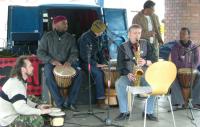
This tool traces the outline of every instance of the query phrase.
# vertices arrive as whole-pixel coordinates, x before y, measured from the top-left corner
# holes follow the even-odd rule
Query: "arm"
[[[120,73],[122,75],[128,75],[128,73],[130,73],[128,69],[126,67],[125,59],[125,55],[123,51],[124,51],[124,48],[122,44],[120,47],[118,47],[117,64],[117,69]]]
[[[84,37],[81,37],[79,41],[81,42],[79,42],[80,46],[80,56],[82,60],[84,63],[88,63],[88,54],[89,46],[88,48],[90,41],[90,40]],[[91,58],[90,57],[90,61],[91,65],[96,66],[97,62]],[[92,54],[91,55],[92,57]]]
[[[50,55],[48,53],[48,43],[47,34],[43,35],[43,36],[39,43],[38,44],[37,55],[39,58],[41,60],[45,63],[47,63],[51,61],[52,59]]]
[[[141,25],[142,29],[142,31],[141,38],[145,38],[150,37],[150,36],[149,32],[145,29],[145,22],[147,22],[146,19],[143,18],[138,16],[137,14],[133,19],[132,22],[132,24],[137,24]]]
[[[69,58],[67,62],[71,63],[69,64],[74,64],[78,59],[78,50],[77,45],[75,39],[76,38],[72,38],[71,42],[72,40],[71,45],[72,45],[70,50],[70,54]]]
[[[147,54],[146,58],[147,62],[146,60],[147,67],[148,66],[152,63],[156,62],[157,58],[156,57],[154,49],[153,51],[153,46],[148,42],[146,42],[147,46]]]
[[[200,58],[199,53],[199,48],[196,48],[195,52],[194,53],[194,67],[197,68],[200,63],[199,56]]]
[[[182,57],[178,55],[180,55],[179,52],[179,48],[177,43],[174,47],[173,45],[173,47],[170,54],[171,54],[171,58],[172,62],[174,62],[175,63],[177,68],[180,68],[182,64],[183,61],[180,59]]]

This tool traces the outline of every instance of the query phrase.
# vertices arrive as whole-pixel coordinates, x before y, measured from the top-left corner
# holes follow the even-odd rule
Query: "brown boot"
[[[98,99],[97,102],[97,107],[101,109],[107,109],[108,107],[109,106],[105,104],[105,100],[103,99]]]

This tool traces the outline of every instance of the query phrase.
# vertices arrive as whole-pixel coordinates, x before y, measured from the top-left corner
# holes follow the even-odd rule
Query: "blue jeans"
[[[119,103],[119,107],[120,113],[128,113],[128,105],[127,94],[126,87],[131,85],[132,83],[128,78],[127,76],[120,76],[120,77],[115,83],[115,88],[116,90]],[[154,112],[154,104],[155,98],[154,96],[150,96],[150,97],[147,102],[147,114],[153,114]],[[141,81],[141,86],[147,86],[148,84],[142,76]]]
[[[64,104],[70,105],[71,104],[75,104],[80,87],[80,86],[82,82],[82,75],[81,71],[77,70],[76,71],[76,75],[73,80],[72,84],[70,86],[68,91],[69,91],[68,97],[67,98],[63,98],[63,96],[61,96],[58,86],[55,80],[55,78],[53,72],[54,65],[47,63],[49,64],[45,64],[44,69],[44,75],[45,73],[47,87],[48,87],[52,97],[53,97],[54,100],[57,106],[61,108]]]
[[[104,76],[103,71],[99,68],[95,66],[91,66],[91,76],[93,79],[96,85],[95,89],[96,87],[96,99],[105,99],[105,95],[104,86],[105,85],[104,82]]]

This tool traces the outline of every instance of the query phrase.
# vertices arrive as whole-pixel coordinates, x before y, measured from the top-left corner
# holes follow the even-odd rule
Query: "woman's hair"
[[[21,70],[22,67],[26,67],[25,59],[26,60],[28,60],[28,57],[26,56],[21,56],[17,58],[15,66],[12,68],[11,72],[10,77],[16,77],[20,80],[23,80]]]

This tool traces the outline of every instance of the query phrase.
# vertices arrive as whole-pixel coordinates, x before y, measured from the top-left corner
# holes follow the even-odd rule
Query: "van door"
[[[111,59],[116,59],[117,57],[117,46],[118,46],[127,40],[127,17],[126,10],[124,9],[105,8],[104,8],[103,11],[104,18],[105,22],[107,25],[108,26],[107,31],[106,31],[109,44],[108,43],[109,49],[109,51]]]
[[[13,42],[18,42],[18,43],[22,42],[39,40],[41,28],[40,24],[41,20],[38,7],[33,7],[27,6],[29,7],[21,6],[9,6],[8,9],[8,36],[8,46],[10,47],[14,46]]]

